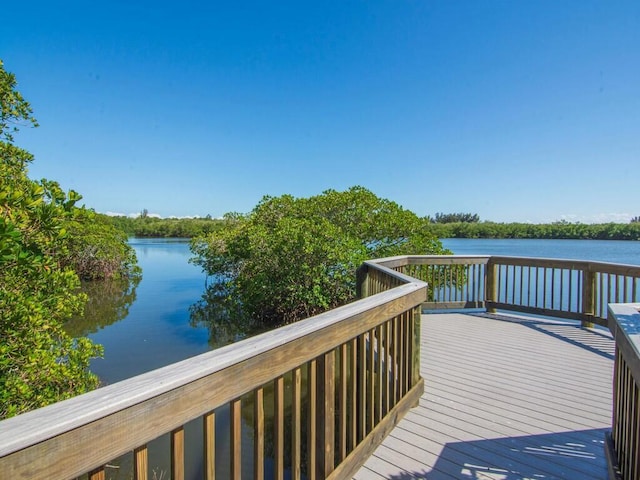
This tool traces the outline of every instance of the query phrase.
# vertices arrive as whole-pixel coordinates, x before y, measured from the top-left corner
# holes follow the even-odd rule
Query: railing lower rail
[[[68,479],[87,474],[90,480],[106,479],[106,465],[127,452],[133,456],[133,472],[124,478],[149,479],[149,443],[168,433],[171,445],[165,456],[171,458],[171,479],[179,480],[185,477],[185,453],[195,449],[202,452],[201,470],[208,480],[216,476],[215,442],[216,424],[221,407],[229,411],[229,478],[238,479],[243,475],[243,439],[248,429],[252,434],[252,469],[243,476],[262,479],[266,468],[273,468],[273,478],[282,479],[286,474],[293,479],[345,478],[353,474],[410,407],[418,402],[424,386],[419,374],[419,307],[426,298],[426,283],[389,271],[396,287],[326,313],[148,373],[0,422],[0,479]],[[199,439],[191,444],[185,433],[185,424],[195,421],[201,423]],[[253,403],[253,414],[246,415],[243,405]],[[266,403],[266,390],[273,391],[273,401]]]

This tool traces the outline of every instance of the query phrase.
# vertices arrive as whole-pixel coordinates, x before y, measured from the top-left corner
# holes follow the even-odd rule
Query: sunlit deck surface
[[[601,329],[583,329],[575,322],[543,320],[525,316],[447,313],[422,315],[421,371],[425,382],[425,390],[418,407],[410,411],[353,478],[360,479],[518,479],[607,479],[607,469],[603,446],[605,431],[611,428],[611,400],[614,344],[608,331]]]

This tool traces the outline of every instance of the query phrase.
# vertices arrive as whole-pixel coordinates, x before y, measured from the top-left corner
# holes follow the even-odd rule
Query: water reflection
[[[83,314],[72,318],[65,323],[64,328],[67,333],[75,338],[82,337],[94,333],[125,318],[129,313],[129,309],[136,299],[136,289],[141,280],[139,276],[131,279],[127,278],[83,282],[80,289],[89,297]]]
[[[244,313],[240,305],[224,292],[224,288],[219,282],[207,286],[201,299],[189,307],[191,327],[205,327],[209,333],[209,345],[213,349],[239,341],[262,332],[266,329]]]

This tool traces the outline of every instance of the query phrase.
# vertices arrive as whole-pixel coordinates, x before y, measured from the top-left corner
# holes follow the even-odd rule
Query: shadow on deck
[[[603,329],[583,329],[575,322],[502,314],[449,313],[422,315],[421,374],[425,380],[425,391],[417,408],[410,411],[356,475],[356,479],[502,479],[604,479],[608,475],[604,450],[604,435],[611,425],[611,390],[614,344],[608,332]]]

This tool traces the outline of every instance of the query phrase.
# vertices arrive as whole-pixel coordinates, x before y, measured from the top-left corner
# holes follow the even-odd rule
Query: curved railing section
[[[615,339],[616,349],[614,369],[613,396],[613,417],[611,434],[607,436],[606,446],[609,468],[609,476],[613,479],[636,480],[640,479],[640,318],[640,304],[615,304],[609,305],[609,327]]]
[[[611,303],[626,303],[640,301],[640,267],[590,261],[494,256],[413,256],[388,259],[384,265],[429,283],[429,299],[423,306],[428,309],[463,308],[485,308],[489,310],[501,309],[578,320],[586,324],[596,324],[607,326],[607,306]]]
[[[149,479],[154,468],[150,445],[167,444],[160,458],[170,458],[171,479],[185,478],[185,454],[200,453],[203,478],[213,479],[222,463],[229,478],[265,478],[265,468],[273,469],[273,478],[301,479],[347,478],[353,474],[410,407],[416,405],[424,387],[419,374],[419,308],[426,298],[427,284],[382,267],[394,287],[334,310],[35,411],[0,422],[0,479],[70,479],[86,474],[92,480],[111,478],[110,464],[126,453],[134,471],[119,478]],[[216,450],[216,433],[222,428],[226,430],[224,448]],[[197,423],[197,437],[184,433]],[[228,458],[214,458],[222,450],[228,450]]]
[[[428,298],[423,307],[429,309],[466,308],[485,308],[490,311],[501,309],[578,320],[585,326],[601,325],[609,328],[615,338],[616,352],[614,367],[612,430],[605,439],[610,479],[640,480],[640,304],[634,302],[640,301],[640,267],[600,262],[492,256],[413,256],[384,259],[374,262],[424,281],[429,285]],[[382,271],[370,272],[368,281],[361,286],[363,293],[375,292],[391,286],[395,280],[387,278]]]

